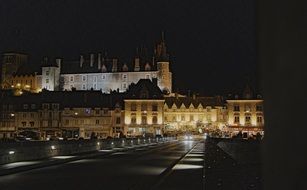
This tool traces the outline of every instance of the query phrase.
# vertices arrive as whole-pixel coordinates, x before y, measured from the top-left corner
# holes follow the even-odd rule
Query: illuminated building
[[[147,135],[151,136],[158,135],[162,135],[164,126],[163,119],[163,112],[164,98],[161,91],[156,84],[147,79],[142,79],[135,85],[131,85],[128,91],[125,100],[124,98],[125,106],[125,124],[128,129],[127,134],[129,136],[140,136]]]
[[[228,116],[227,129],[234,134],[240,132],[248,134],[255,134],[258,132],[263,133],[264,127],[263,100],[261,96],[254,97],[251,89],[247,86],[243,93],[242,98],[237,95],[233,98],[229,98],[226,100],[227,104]]]
[[[198,97],[194,95],[192,97],[180,96],[176,94],[172,97],[166,97],[164,107],[164,116],[165,128],[166,132],[173,133],[188,131],[199,131],[199,129],[203,130],[207,128],[218,129],[225,126],[225,117],[226,109],[224,108],[224,104],[221,97]]]
[[[166,50],[166,46],[163,35],[161,40],[154,49],[154,54],[150,57],[145,48],[137,51],[133,61],[129,61],[128,63],[117,58],[109,58],[106,53],[90,54],[89,57],[81,55],[80,56],[79,60],[68,60],[58,58],[54,61],[45,57],[43,60],[40,68],[19,62],[16,63],[14,68],[9,67],[10,64],[6,55],[3,70],[5,74],[5,85],[1,85],[6,88],[15,88],[29,90],[33,92],[37,92],[41,89],[46,89],[50,91],[71,91],[72,89],[81,90],[99,90],[105,93],[109,93],[112,91],[125,92],[130,84],[136,83],[141,79],[157,79],[157,83],[161,90],[169,92],[172,92],[172,74],[170,70],[170,65],[169,56]]]

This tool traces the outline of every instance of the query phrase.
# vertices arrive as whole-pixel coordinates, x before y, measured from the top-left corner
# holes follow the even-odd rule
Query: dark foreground
[[[188,142],[179,141],[160,145],[154,145],[147,147],[136,148],[121,152],[116,152],[71,162],[54,166],[46,167],[15,174],[0,177],[0,189],[6,190],[29,189],[59,190],[64,189],[149,189],[203,189],[203,173],[204,155],[203,148],[204,143],[199,143],[190,141]]]

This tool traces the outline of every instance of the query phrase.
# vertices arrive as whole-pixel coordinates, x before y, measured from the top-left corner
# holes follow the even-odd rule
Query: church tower
[[[172,74],[170,71],[170,66],[169,55],[167,54],[166,45],[164,38],[164,32],[162,32],[161,41],[156,47],[155,52],[155,58],[157,62],[157,71],[158,71],[157,75],[158,81],[158,85],[162,91],[166,91],[167,93],[171,93],[172,91]]]

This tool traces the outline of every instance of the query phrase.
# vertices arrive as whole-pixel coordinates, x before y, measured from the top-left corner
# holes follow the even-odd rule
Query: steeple
[[[169,55],[167,53],[165,40],[164,31],[162,31],[161,34],[161,39],[160,43],[156,46],[155,53],[157,60],[157,61],[168,62],[169,60]]]

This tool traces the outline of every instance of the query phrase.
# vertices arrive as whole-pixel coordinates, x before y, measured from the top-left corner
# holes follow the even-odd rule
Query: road
[[[151,189],[202,189],[203,153],[203,143],[191,141],[175,141],[177,142],[168,143],[161,145],[153,145],[148,147],[138,148],[123,152],[116,152],[106,155],[101,155],[89,158],[58,165],[47,167],[37,169],[19,173],[0,177],[0,190],[39,189],[49,190],[74,189],[114,189],[118,190]]]

